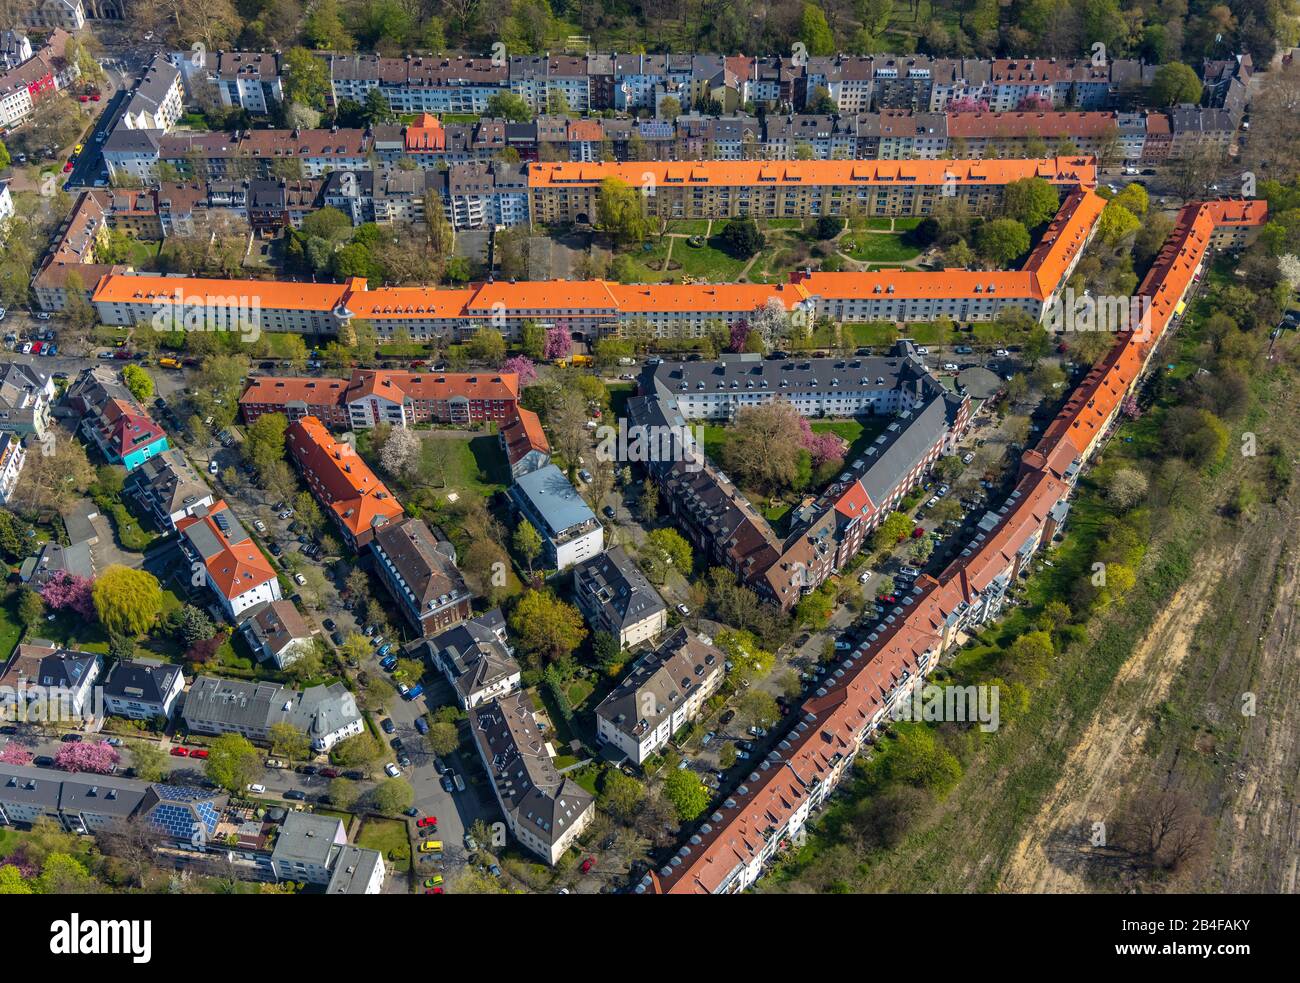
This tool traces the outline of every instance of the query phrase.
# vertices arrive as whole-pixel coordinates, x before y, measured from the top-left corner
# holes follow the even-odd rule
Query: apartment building
[[[604,528],[562,471],[552,463],[519,477],[508,492],[521,518],[530,522],[541,536],[543,544],[543,564],[561,571],[600,553],[604,546]]]
[[[0,432],[7,432],[22,438],[33,436],[38,440],[42,439],[50,425],[51,408],[56,392],[53,378],[29,363],[11,361],[0,364]]]
[[[622,648],[630,649],[654,638],[667,627],[667,605],[639,568],[626,554],[620,545],[573,566],[573,590],[576,603],[594,632],[605,632],[612,636]]]
[[[283,102],[283,83],[278,52],[221,51],[206,53],[200,65],[195,65],[193,52],[175,52],[170,59],[182,72],[187,92],[194,98],[207,86],[214,92],[220,105],[240,108],[256,115],[266,115]]]
[[[174,126],[184,112],[184,92],[179,71],[163,54],[155,56],[131,95],[116,128],[132,130],[167,132]]]
[[[371,542],[371,551],[386,587],[409,624],[422,638],[437,635],[456,622],[471,617],[472,596],[455,564],[455,550],[451,543],[436,536],[422,520],[407,518],[379,526]]]
[[[535,709],[528,694],[519,691],[475,706],[470,711],[470,729],[509,830],[522,847],[540,856],[552,867],[570,849],[595,816],[595,798],[573,780],[560,774],[554,760],[557,752],[551,740],[552,727]]]
[[[334,105],[348,99],[362,104],[371,90],[382,92],[395,114],[418,113],[485,114],[490,97],[508,88],[508,67],[504,64],[494,64],[492,58],[468,58],[463,56],[431,57],[410,55],[403,58],[388,58],[368,54],[350,55],[335,54],[327,56]]]
[[[181,520],[213,505],[215,500],[212,490],[202,479],[180,450],[169,449],[147,460],[128,474],[123,487],[123,495],[132,499],[165,531],[175,530]]]
[[[516,478],[550,464],[551,448],[537,414],[520,406],[515,416],[501,426],[499,435],[501,446],[509,464],[512,477]]]
[[[105,676],[102,685],[106,710],[110,714],[138,720],[170,720],[184,686],[184,678],[180,666],[147,659],[119,660],[112,665]]]
[[[278,578],[269,561],[225,502],[219,499],[212,506],[199,506],[175,524],[181,549],[196,571],[202,569],[204,581],[215,594],[226,616],[232,621],[254,606],[280,600],[282,595]]]
[[[665,746],[674,734],[698,716],[707,700],[723,682],[726,656],[707,639],[681,625],[657,647],[636,660],[627,674],[596,708],[597,737],[638,765]]]
[[[0,715],[7,720],[24,720],[31,703],[39,698],[48,719],[64,720],[63,714],[76,718],[92,719],[101,715],[104,710],[96,699],[95,686],[103,672],[103,657],[97,654],[68,649],[40,639],[33,639],[28,643],[18,643],[0,672]]]
[[[406,427],[425,422],[452,423],[471,423],[489,420],[501,423],[515,416],[518,397],[518,375],[511,373],[452,373],[375,370],[356,370],[345,394],[350,423],[355,428],[370,428],[382,423]]]
[[[303,812],[290,812],[286,816],[275,842],[271,855],[272,868],[278,880],[324,885],[331,881],[336,856],[347,844],[347,835],[342,821],[336,817]]]
[[[26,461],[27,452],[21,438],[10,432],[0,432],[0,505],[7,504],[14,492]]]
[[[96,251],[108,238],[108,222],[103,200],[97,193],[88,191],[82,193],[55,235],[53,247],[44,259],[32,282],[37,303],[43,311],[56,312],[66,309],[70,288],[79,289],[89,299],[100,277],[111,272],[121,272],[124,268],[96,262]]]
[[[317,418],[308,416],[292,422],[286,433],[286,448],[290,458],[298,468],[309,489],[332,520],[348,546],[356,552],[370,544],[377,529],[386,523],[396,521],[403,515],[402,506],[349,443],[336,441]]]
[[[267,662],[282,672],[314,647],[313,631],[292,601],[281,599],[250,609],[239,627],[248,642],[250,649],[260,661]]]
[[[520,167],[500,162],[453,165],[442,174],[437,189],[442,198],[446,217],[455,230],[503,226],[513,226],[527,222],[529,215],[529,184],[527,175]]]
[[[251,376],[239,402],[244,421],[250,425],[265,413],[281,413],[291,422],[307,417],[314,417],[330,428],[347,429],[351,421],[344,396],[349,384],[347,380],[316,377],[285,377]]]
[[[150,418],[128,393],[123,397],[116,397],[90,407],[81,420],[78,431],[87,442],[94,444],[109,463],[122,465],[127,471],[131,471],[170,448],[169,440],[162,427]]]
[[[25,4],[16,11],[18,18],[18,26],[30,29],[42,29],[57,28],[70,32],[80,30],[85,24],[86,15],[82,0],[34,0],[33,4]]]
[[[326,752],[340,741],[363,732],[365,725],[352,694],[342,683],[316,686],[300,691],[271,682],[253,682],[202,675],[193,682],[185,700],[181,715],[188,729],[197,733],[216,735],[236,733],[258,742],[268,741],[272,725],[288,724],[310,737],[314,751]]]
[[[594,220],[601,183],[611,178],[646,191],[647,212],[674,220],[735,217],[780,218],[831,215],[847,216],[926,215],[943,199],[962,201],[974,211],[987,211],[999,203],[1004,185],[1025,177],[1041,177],[1063,189],[1095,185],[1095,167],[1085,158],[1048,158],[1043,160],[975,161],[906,160],[898,162],[854,160],[733,161],[533,164],[529,169],[531,219],[536,223],[587,223]],[[912,134],[920,124],[909,122],[906,127]],[[882,136],[881,155],[887,153]]]
[[[521,669],[508,642],[504,617],[498,607],[460,622],[426,641],[414,651],[421,653],[431,667],[442,674],[452,688],[461,707],[469,709],[519,690],[521,685]]]

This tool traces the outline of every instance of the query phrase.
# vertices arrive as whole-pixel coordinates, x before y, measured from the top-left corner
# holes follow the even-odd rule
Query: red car
[[[339,777],[341,773],[337,769],[330,767],[325,767],[320,769],[319,773],[322,777],[329,778],[335,778]]]
[[[190,753],[188,749],[184,747],[173,747],[170,752],[171,756],[184,757],[188,757]]]
[[[879,602],[886,603],[896,603],[896,595],[892,594],[887,594],[883,595],[879,595],[877,599]]]
[[[209,752],[205,749],[192,749],[189,753],[189,757],[194,758],[205,759],[209,757]]]
[[[924,527],[918,526],[913,529],[911,536],[914,539],[918,539],[924,536],[925,532]]]
[[[73,168],[73,161],[69,161],[64,165],[63,172],[66,173],[70,172]]]
[[[97,102],[101,100],[101,93],[95,92],[90,96],[91,100]]]
[[[443,894],[445,890],[441,887],[434,887],[436,888],[425,889],[424,894]]]
[[[79,102],[84,103],[88,102],[90,99],[89,95],[83,94],[78,97]]]
[[[594,856],[588,856],[583,862],[581,866],[581,872],[585,874],[589,872],[592,868],[594,866],[595,860]]]
[[[431,827],[436,830],[437,826],[437,816],[426,816],[419,819],[416,824],[418,828],[424,828]]]

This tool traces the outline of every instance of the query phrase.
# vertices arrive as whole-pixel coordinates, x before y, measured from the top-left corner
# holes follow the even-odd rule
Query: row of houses
[[[0,825],[30,825],[40,820],[52,821],[70,832],[89,836],[138,822],[158,838],[158,861],[201,870],[205,861],[221,859],[247,869],[254,878],[314,885],[328,895],[380,894],[386,882],[387,868],[380,852],[348,843],[342,821],[336,817],[271,808],[260,818],[249,810],[232,806],[226,794],[213,789],[167,783],[151,783],[110,775],[66,774],[22,765],[0,764]]]
[[[396,57],[367,54],[322,52],[317,55],[327,66],[332,104],[363,103],[372,91],[381,93],[395,113],[484,114],[494,96],[507,92],[521,97],[534,112],[646,112],[660,116],[668,106],[728,112],[745,105],[798,110],[826,104],[843,113],[891,109],[942,112],[954,106],[973,105],[996,111],[1036,108],[1100,110],[1135,104],[1155,77],[1156,66],[1132,59],[987,58],[937,58],[921,55],[746,56],[711,53],[686,54],[552,53],[482,57],[417,53]],[[278,53],[235,51],[209,53],[200,61],[187,51],[170,55],[194,89],[216,88],[223,104],[262,114],[283,99],[283,61]],[[1212,105],[1244,99],[1253,67],[1247,54],[1224,60],[1206,60],[1202,67]]]
[[[868,639],[838,662],[796,715],[784,736],[733,793],[704,818],[702,825],[661,867],[646,874],[634,889],[639,893],[738,893],[754,883],[768,864],[802,829],[839,783],[876,730],[900,701],[910,698],[945,650],[1001,611],[1008,591],[1037,551],[1056,536],[1069,511],[1071,492],[1079,470],[1112,431],[1122,401],[1136,386],[1163,337],[1180,315],[1187,295],[1213,248],[1238,248],[1267,217],[1264,202],[1214,201],[1188,206],[1137,294],[1151,302],[1150,331],[1120,334],[1112,350],[1081,383],[1036,446],[1024,454],[1019,480],[1005,503],[982,517],[973,541],[936,577],[922,575]]]
[[[68,88],[80,77],[80,67],[65,55],[71,36],[67,31],[56,26],[35,52],[26,36],[8,45],[10,66],[0,75],[0,127],[11,130],[29,118],[41,102]]]

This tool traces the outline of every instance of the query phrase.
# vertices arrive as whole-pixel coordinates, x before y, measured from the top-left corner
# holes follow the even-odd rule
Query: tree
[[[332,760],[341,767],[365,769],[379,761],[384,754],[384,748],[377,738],[367,732],[346,739],[335,745],[331,752]]]
[[[764,246],[766,240],[751,217],[736,217],[729,220],[718,237],[720,248],[729,255],[738,259],[747,259],[757,254]]]
[[[99,618],[109,632],[135,637],[144,634],[152,626],[161,611],[163,596],[158,580],[151,573],[111,564],[94,584],[92,595]]]
[[[37,591],[25,587],[20,593],[18,609],[19,620],[26,628],[31,629],[37,626],[44,615],[45,605],[41,596]]]
[[[217,737],[209,747],[209,756],[205,763],[205,774],[211,782],[233,794],[242,795],[249,785],[255,782],[262,772],[263,767],[261,754],[248,739],[239,734],[229,733]]]
[[[1007,651],[1007,657],[1014,670],[1016,675],[1028,682],[1034,682],[1040,680],[1046,675],[1048,667],[1055,654],[1054,644],[1049,633],[1041,630],[1026,633],[1016,638]]]
[[[145,741],[134,741],[127,746],[131,757],[131,767],[136,779],[147,782],[161,781],[167,773],[168,756],[157,743]]]
[[[520,326],[520,348],[524,355],[535,361],[543,359],[544,355],[544,347],[546,340],[546,330],[534,320],[527,320]]]
[[[526,519],[521,518],[514,532],[513,541],[514,549],[525,559],[531,574],[535,559],[540,555],[543,543],[540,535],[532,524]]]
[[[304,48],[292,48],[283,55],[282,65],[284,96],[286,103],[297,103],[324,111],[331,90],[328,68],[325,62]]]
[[[624,658],[619,641],[614,635],[604,631],[597,631],[593,636],[592,646],[593,658],[596,664],[610,674],[623,664]]]
[[[600,797],[600,805],[617,820],[626,824],[631,823],[637,815],[645,798],[646,791],[644,786],[640,781],[617,770],[611,770],[606,775]]]
[[[596,226],[613,237],[617,245],[625,246],[642,241],[650,232],[650,221],[646,213],[645,198],[639,190],[615,178],[607,178],[602,181],[596,204]]]
[[[304,759],[309,756],[311,748],[311,739],[307,734],[288,722],[278,722],[268,727],[268,737],[273,755],[290,759]]]
[[[806,45],[808,55],[823,56],[834,54],[836,49],[834,37],[827,21],[826,15],[822,8],[812,3],[804,3],[802,11],[798,38]]]
[[[432,752],[440,757],[448,755],[455,751],[460,743],[458,730],[455,724],[448,721],[437,721],[430,725],[426,740]]]
[[[1002,214],[1032,229],[1050,220],[1060,208],[1059,194],[1055,187],[1042,178],[1023,178],[1009,183],[1003,189],[1002,202]]]
[[[1203,87],[1194,70],[1187,65],[1179,62],[1170,62],[1159,67],[1156,72],[1151,87],[1151,100],[1155,105],[1167,107],[1182,104],[1199,104]]]
[[[137,401],[142,404],[146,403],[153,398],[155,389],[152,378],[147,371],[137,364],[128,364],[122,371],[123,382]]]
[[[78,496],[87,491],[96,480],[96,474],[81,443],[60,430],[51,430],[53,453],[45,453],[49,445],[42,445],[42,453],[29,453],[15,490],[6,505],[25,514],[65,510]]]
[[[55,767],[74,773],[82,772],[94,774],[110,774],[121,758],[117,751],[104,741],[84,741],[62,745],[55,757]]]
[[[180,639],[187,649],[213,636],[216,632],[216,627],[210,618],[200,609],[192,605],[186,604],[176,617],[177,633]]]
[[[1137,231],[1141,224],[1140,218],[1116,200],[1111,200],[1103,209],[1097,225],[1097,234],[1104,243],[1113,247],[1118,245],[1124,238]]]
[[[1106,483],[1106,499],[1111,502],[1121,511],[1127,511],[1145,498],[1149,487],[1148,479],[1141,473],[1131,468],[1117,468],[1110,476]]]
[[[527,101],[520,95],[510,92],[500,92],[493,95],[488,101],[485,115],[490,118],[500,118],[517,123],[528,122],[533,116],[532,110]]]
[[[1014,219],[996,219],[983,223],[978,229],[976,235],[976,245],[981,256],[991,264],[997,267],[1006,267],[1030,249],[1030,237],[1025,225]]]
[[[72,856],[64,853],[56,853],[48,856],[43,864],[41,873],[35,883],[37,892],[41,894],[57,895],[70,894],[90,894],[97,893],[97,885],[84,865]]]
[[[403,426],[394,428],[383,446],[380,456],[380,466],[391,475],[398,477],[406,477],[412,474],[419,462],[423,443],[418,434],[412,429]]]
[[[737,706],[737,716],[741,723],[748,728],[752,726],[766,729],[776,722],[780,716],[779,708],[773,695],[763,690],[751,688],[744,693]]]
[[[737,762],[737,748],[733,742],[727,741],[721,747],[718,752],[718,764],[723,770],[730,769]]]
[[[399,777],[389,777],[376,787],[372,795],[372,800],[375,810],[383,814],[394,815],[403,812],[411,807],[414,801],[414,790],[408,781]]]
[[[702,782],[698,774],[688,769],[674,768],[665,781],[663,788],[663,794],[673,806],[680,821],[684,823],[693,821],[707,809],[709,802],[709,792]]]
[[[734,425],[722,452],[723,464],[739,483],[771,493],[794,487],[799,477],[801,457],[807,454],[802,445],[801,418],[792,404],[785,400],[775,400],[756,406],[743,407],[737,412]]]
[[[656,517],[659,500],[659,492],[658,487],[651,478],[645,478],[641,486],[638,504],[638,510],[641,520],[646,523],[653,522]]]
[[[560,600],[548,590],[527,590],[518,601],[510,616],[510,625],[518,638],[523,651],[544,661],[550,662],[568,655],[576,649],[587,633],[582,617],[576,608]]]
[[[668,528],[654,529],[647,534],[640,552],[641,563],[649,578],[658,585],[666,582],[668,569],[675,569],[682,575],[689,578],[693,565],[693,553],[689,542],[674,529]]]
[[[466,353],[472,360],[495,366],[500,364],[504,360],[506,352],[506,345],[504,339],[499,331],[486,325],[479,328],[466,342]]]
[[[872,535],[872,548],[878,551],[882,551],[892,548],[896,543],[910,535],[914,524],[911,518],[902,512],[894,512],[889,514]]]

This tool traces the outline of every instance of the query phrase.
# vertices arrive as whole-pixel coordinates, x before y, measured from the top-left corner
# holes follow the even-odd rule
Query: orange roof
[[[249,378],[247,388],[238,401],[242,404],[286,404],[290,402],[302,402],[309,405],[336,405],[341,403],[347,384],[345,380],[337,379],[306,377],[274,377],[258,376]]]
[[[1061,285],[1067,271],[1089,242],[1094,228],[1108,202],[1091,190],[1079,189],[1070,193],[1026,262],[1025,268],[1034,278],[1038,298],[1045,298],[1052,295]]]
[[[291,423],[286,432],[286,446],[301,470],[316,480],[308,482],[313,492],[355,538],[368,534],[373,527],[403,514],[403,507],[349,444],[336,442],[317,418],[309,416]]]
[[[801,286],[810,294],[821,298],[850,300],[859,299],[885,300],[936,299],[951,297],[972,297],[991,294],[1012,299],[1038,298],[1034,279],[1029,273],[1012,271],[972,271],[961,269],[946,269],[942,271],[884,270],[864,273],[846,272],[834,273],[816,272],[809,275],[796,275]]]
[[[473,288],[442,289],[426,287],[385,287],[351,294],[348,299],[348,306],[356,317],[369,320],[416,318],[456,318],[461,316],[477,291]]]
[[[490,282],[480,285],[467,307],[468,314],[491,315],[494,311],[545,310],[567,310],[596,311],[612,313],[615,303],[607,282],[600,280],[559,281]]]
[[[783,284],[773,285],[736,283],[714,284],[680,284],[630,285],[611,282],[606,284],[621,313],[683,312],[748,312],[757,309],[774,297],[782,302],[787,310],[808,299],[809,293],[801,284]]]
[[[489,371],[464,373],[394,371],[384,370],[355,370],[347,389],[346,401],[351,402],[374,394],[399,402],[408,399],[443,401],[455,397],[462,397],[473,400],[517,400],[519,391],[518,375],[514,373],[502,373]]]
[[[446,132],[437,116],[424,112],[417,123],[406,126],[404,139],[406,152],[443,152],[446,147]]]
[[[256,304],[265,309],[330,311],[341,303],[355,284],[348,284],[171,277],[129,274],[114,274],[103,277],[94,291],[92,301],[96,303],[114,303],[132,305],[176,304],[200,302],[210,298],[224,298],[232,308],[242,302],[247,305]]]
[[[276,574],[260,548],[247,535],[233,542],[214,517],[230,510],[225,500],[218,500],[209,508],[200,510],[177,521],[176,528],[179,534],[184,535],[186,530],[197,524],[205,525],[220,548],[217,552],[204,558],[205,569],[214,586],[227,600],[231,600],[275,578]],[[243,529],[237,522],[232,528]]]
[[[724,186],[804,185],[942,185],[946,182],[999,186],[1027,177],[1042,177],[1056,184],[1095,186],[1096,168],[1091,157],[1057,157],[1040,159],[879,161],[875,160],[724,161],[670,162],[655,161],[558,163],[544,162],[530,164],[528,174],[530,187],[594,186],[611,177],[638,188],[646,184],[647,177],[660,187],[717,185]]]
[[[538,416],[535,412],[519,407],[516,416],[501,427],[501,435],[506,447],[507,456],[512,466],[528,454],[535,451],[550,454],[551,448],[543,430]]]

